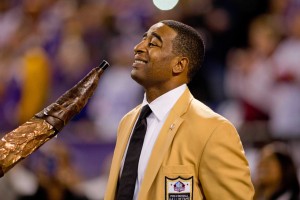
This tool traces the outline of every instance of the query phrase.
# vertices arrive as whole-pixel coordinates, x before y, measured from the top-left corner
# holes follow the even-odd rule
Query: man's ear
[[[178,57],[177,62],[173,68],[173,73],[177,74],[181,73],[186,70],[188,69],[189,59],[186,57]]]

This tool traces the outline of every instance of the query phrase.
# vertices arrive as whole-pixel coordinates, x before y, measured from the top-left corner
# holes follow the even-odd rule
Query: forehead
[[[162,41],[166,41],[168,40],[172,41],[176,36],[177,35],[176,31],[171,28],[168,26],[160,22],[159,22],[150,27],[146,34],[147,34],[148,37],[152,35],[159,35],[161,37]]]

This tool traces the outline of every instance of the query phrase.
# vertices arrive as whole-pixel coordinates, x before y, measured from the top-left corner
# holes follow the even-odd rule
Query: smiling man
[[[119,125],[116,145],[112,162],[105,200],[127,200],[136,199],[140,200],[185,199],[199,200],[203,199],[216,200],[253,200],[254,190],[251,182],[249,168],[240,139],[236,130],[230,122],[194,98],[188,89],[187,85],[202,64],[204,55],[204,45],[201,36],[192,28],[177,21],[165,20],[153,25],[144,35],[140,43],[135,46],[134,51],[135,58],[130,76],[145,89],[145,93],[143,102],[124,116]]]

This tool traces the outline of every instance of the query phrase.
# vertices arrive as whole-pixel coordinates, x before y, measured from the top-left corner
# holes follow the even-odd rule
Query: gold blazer
[[[217,114],[202,103],[194,98],[188,88],[179,99],[171,110],[160,132],[151,154],[144,176],[139,193],[138,200],[188,199],[201,200],[205,199],[210,200],[252,200],[254,195],[254,189],[251,181],[249,168],[239,136],[233,125],[223,117]],[[106,191],[105,200],[114,200],[118,181],[121,162],[132,129],[141,109],[140,105],[124,116],[119,125],[117,139],[108,182]]]

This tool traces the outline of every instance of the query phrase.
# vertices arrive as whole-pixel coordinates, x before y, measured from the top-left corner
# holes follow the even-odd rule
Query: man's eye
[[[149,47],[157,46],[157,45],[153,43],[149,43]]]

